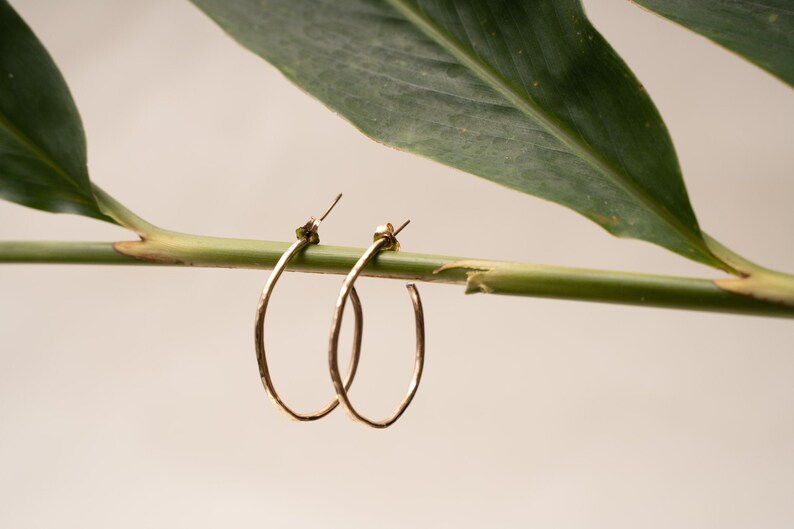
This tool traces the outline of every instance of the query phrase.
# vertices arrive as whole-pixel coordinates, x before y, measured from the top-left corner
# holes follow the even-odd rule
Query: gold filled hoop
[[[381,251],[399,251],[400,245],[395,236],[411,221],[407,221],[395,231],[391,224],[379,226],[374,234],[373,243],[360,258],[348,274],[343,282],[337,301],[331,325],[329,344],[329,369],[339,403],[353,420],[371,427],[381,429],[389,427],[403,414],[415,396],[422,376],[425,354],[425,338],[423,309],[420,297],[415,285],[409,283],[407,287],[414,311],[416,334],[416,344],[414,370],[407,392],[398,406],[386,419],[375,421],[363,416],[353,406],[348,395],[349,384],[343,383],[338,364],[338,345],[344,310],[348,297],[353,301],[355,310],[355,297],[354,282],[371,259]]]
[[[322,418],[336,408],[339,403],[337,397],[317,412],[306,414],[298,413],[285,404],[274,387],[267,360],[264,339],[264,321],[270,297],[276,283],[292,258],[300,252],[306,245],[319,243],[318,229],[320,224],[330,212],[341,198],[341,193],[319,219],[311,217],[304,226],[297,228],[296,233],[298,240],[289,247],[281,257],[274,268],[264,287],[257,306],[255,324],[255,340],[256,354],[261,379],[267,393],[274,405],[292,419],[300,421],[312,421]],[[343,386],[348,390],[352,383],[357,369],[360,354],[363,320],[362,310],[359,298],[356,292],[352,289],[350,296],[355,316],[354,339],[352,354],[348,370]]]

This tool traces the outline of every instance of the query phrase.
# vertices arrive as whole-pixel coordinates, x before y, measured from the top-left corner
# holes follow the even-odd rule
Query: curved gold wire
[[[270,297],[276,283],[292,258],[302,250],[306,245],[319,243],[319,237],[317,231],[320,224],[341,197],[341,193],[320,219],[312,218],[302,227],[297,229],[298,240],[289,247],[281,257],[274,268],[264,287],[256,310],[255,331],[255,339],[256,353],[261,379],[267,393],[274,405],[292,419],[300,421],[312,421],[322,418],[336,408],[340,401],[336,398],[317,412],[306,414],[296,412],[286,405],[274,387],[268,366],[264,341],[264,321]],[[357,293],[353,289],[350,296],[354,311],[355,320],[353,349],[348,371],[345,378],[344,387],[348,389],[352,383],[357,369],[360,354],[363,320],[361,305]]]
[[[395,410],[387,418],[380,421],[372,420],[362,415],[353,407],[347,392],[349,388],[342,380],[338,364],[338,344],[344,310],[348,297],[354,301],[354,283],[364,268],[375,255],[381,251],[399,251],[399,243],[395,236],[408,224],[408,221],[395,231],[392,225],[379,226],[375,234],[374,241],[353,267],[343,282],[332,319],[329,343],[329,369],[339,403],[353,420],[371,427],[380,429],[387,428],[400,418],[414,398],[420,382],[424,365],[425,347],[424,315],[420,296],[414,284],[408,284],[407,288],[414,308],[416,335],[416,348],[413,374],[406,394]]]

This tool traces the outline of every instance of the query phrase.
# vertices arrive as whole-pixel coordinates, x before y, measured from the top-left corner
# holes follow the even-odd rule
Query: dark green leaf
[[[112,221],[100,212],[93,194],[87,171],[85,138],[80,118],[65,81],[45,49],[25,23],[5,0],[0,0],[0,197],[31,207],[54,212],[69,212]]]
[[[586,18],[578,0],[192,0],[235,39],[279,68],[287,77],[352,122],[366,134],[386,144],[425,156],[509,187],[563,204],[585,215],[616,235],[644,239],[704,263],[720,266],[705,245],[683,183],[674,149],[662,120],[641,84]]]
[[[686,27],[743,56],[794,87],[794,1],[785,0],[633,0],[638,4]]]

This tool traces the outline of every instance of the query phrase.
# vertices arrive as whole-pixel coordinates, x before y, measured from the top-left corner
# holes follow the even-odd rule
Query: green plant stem
[[[794,318],[794,307],[721,290],[712,280],[493,261],[474,260],[452,257],[401,252],[383,252],[376,257],[364,271],[362,275],[418,281],[466,285],[466,293],[485,293],[575,300],[789,318]],[[0,242],[0,263],[99,264],[160,265],[261,269],[272,268],[290,243],[197,236],[162,229],[144,220],[98,187],[93,186],[101,211],[140,236],[140,240],[112,243],[90,242]],[[311,244],[290,262],[289,271],[337,274],[347,274],[365,249]]]
[[[384,252],[365,270],[363,275],[440,283],[467,285],[467,292],[474,292],[600,302],[789,318],[794,318],[794,308],[759,300],[721,290],[711,280],[679,277],[593,270],[493,261],[475,261],[452,257],[399,252]],[[0,242],[0,263],[53,263],[159,265],[263,269],[272,268],[289,243],[193,236],[158,230],[151,239],[114,243],[78,242]],[[309,246],[291,262],[288,270],[305,272],[346,274],[365,249],[321,245]]]
[[[147,236],[167,232],[143,219],[133,212],[95,184],[92,184],[93,191],[100,209],[104,214],[115,220],[118,224],[127,228],[137,233],[143,238]]]

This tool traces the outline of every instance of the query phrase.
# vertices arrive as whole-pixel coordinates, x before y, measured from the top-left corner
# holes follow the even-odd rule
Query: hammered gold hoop
[[[275,406],[289,417],[299,421],[312,421],[322,418],[336,408],[340,401],[336,398],[319,411],[308,414],[302,414],[294,411],[284,403],[274,387],[268,366],[264,341],[264,321],[269,300],[276,283],[290,261],[295,256],[307,245],[319,243],[318,229],[320,224],[341,198],[341,193],[319,219],[311,217],[307,223],[296,230],[298,240],[289,247],[281,257],[274,268],[264,287],[256,310],[255,331],[255,345],[261,380],[269,397]],[[360,354],[363,320],[361,305],[357,293],[352,289],[350,296],[353,307],[355,319],[353,351],[344,384],[344,388],[349,389],[355,376]]]
[[[403,414],[414,398],[420,382],[424,366],[425,348],[424,316],[421,300],[415,285],[409,283],[407,287],[414,309],[416,333],[416,345],[414,369],[407,393],[391,415],[380,421],[375,421],[361,415],[353,406],[348,395],[349,384],[343,383],[338,366],[338,345],[344,309],[349,296],[355,307],[355,295],[354,282],[372,258],[381,251],[399,251],[400,245],[395,236],[409,223],[409,220],[395,231],[391,224],[377,227],[374,237],[374,241],[357,262],[343,281],[332,320],[329,344],[329,369],[339,403],[353,420],[371,427],[381,429],[389,427]]]

